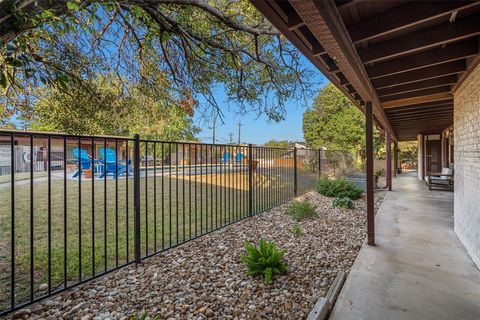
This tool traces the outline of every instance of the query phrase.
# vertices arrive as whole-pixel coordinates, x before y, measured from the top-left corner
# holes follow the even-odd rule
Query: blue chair
[[[83,173],[83,170],[90,169],[92,168],[93,164],[93,162],[90,156],[85,149],[74,148],[73,151],[73,156],[77,162],[78,170],[73,174],[72,178],[73,178],[77,177]]]
[[[241,163],[242,162],[244,158],[244,154],[240,152],[238,153],[237,153],[236,157],[236,161],[237,163]]]
[[[103,165],[100,168],[101,172],[99,178],[107,177],[105,176],[109,175],[113,175],[114,178],[116,178],[127,173],[127,170],[130,175],[133,175],[133,170],[131,166],[131,159],[126,163],[117,158],[115,150],[108,148],[100,148],[99,151],[102,159],[101,161]]]
[[[230,160],[230,153],[227,151],[225,151],[223,155],[222,162],[224,163],[228,163]]]

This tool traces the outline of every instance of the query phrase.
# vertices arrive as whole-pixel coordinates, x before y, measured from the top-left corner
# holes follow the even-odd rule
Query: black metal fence
[[[285,202],[311,189],[320,174],[322,164],[327,169],[322,151],[309,149],[296,149],[234,145],[205,144],[193,142],[169,142],[148,140],[138,137],[79,136],[58,134],[0,130],[0,316],[97,277],[261,212]]]

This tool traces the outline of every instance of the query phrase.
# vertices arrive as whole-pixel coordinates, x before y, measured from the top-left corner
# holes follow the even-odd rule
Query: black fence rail
[[[190,142],[170,142],[141,139],[138,135],[133,138],[100,136],[80,136],[34,132],[0,131],[0,316],[52,295],[163,251],[281,204],[312,188],[320,174],[322,165],[328,167],[320,150],[261,147],[249,145],[225,145]]]

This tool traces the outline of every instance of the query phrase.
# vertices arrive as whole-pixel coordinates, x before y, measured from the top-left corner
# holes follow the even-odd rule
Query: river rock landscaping
[[[333,208],[332,204],[333,198],[327,198],[312,191],[299,198],[316,206],[316,216],[297,222],[285,213],[286,204],[194,240],[145,260],[137,268],[133,265],[114,272],[17,312],[11,317],[35,319],[128,319],[147,311],[149,316],[164,319],[305,319],[318,298],[325,295],[338,271],[349,272],[366,236],[366,208],[365,196],[355,201],[353,209]],[[274,278],[269,287],[265,286],[263,279],[250,277],[246,273],[246,267],[241,258],[245,253],[244,245],[247,241],[257,244],[260,238],[275,242],[279,248],[286,250],[284,258],[288,266],[288,273]],[[378,191],[375,195],[376,210],[380,205],[386,192]],[[302,233],[294,232],[297,223]]]

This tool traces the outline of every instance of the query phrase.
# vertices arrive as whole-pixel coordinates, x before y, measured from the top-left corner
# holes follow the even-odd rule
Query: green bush
[[[375,177],[385,176],[385,169],[381,168],[381,169],[376,170],[374,174]]]
[[[288,206],[285,212],[297,221],[299,221],[307,217],[310,217],[315,215],[316,214],[315,210],[315,206],[311,205],[309,202],[305,201],[292,201]]]
[[[339,207],[343,208],[352,209],[354,206],[352,199],[351,199],[347,197],[336,197],[333,202],[333,206],[334,208]]]
[[[299,237],[303,232],[302,228],[301,227],[298,223],[295,223],[292,228],[292,233],[296,236],[294,237]]]
[[[326,178],[322,178],[317,182],[316,187],[317,192],[325,196],[330,197],[335,197],[342,198],[347,197],[353,200],[359,199],[363,193],[363,189],[357,186],[353,183],[344,179],[337,179],[333,180]]]
[[[253,243],[246,243],[245,248],[247,252],[247,255],[242,257],[242,259],[246,265],[248,270],[248,274],[252,276],[263,276],[266,285],[268,286],[274,276],[288,272],[287,264],[283,261],[283,257],[286,251],[278,249],[274,242],[268,242],[263,239],[260,239],[258,249]]]

